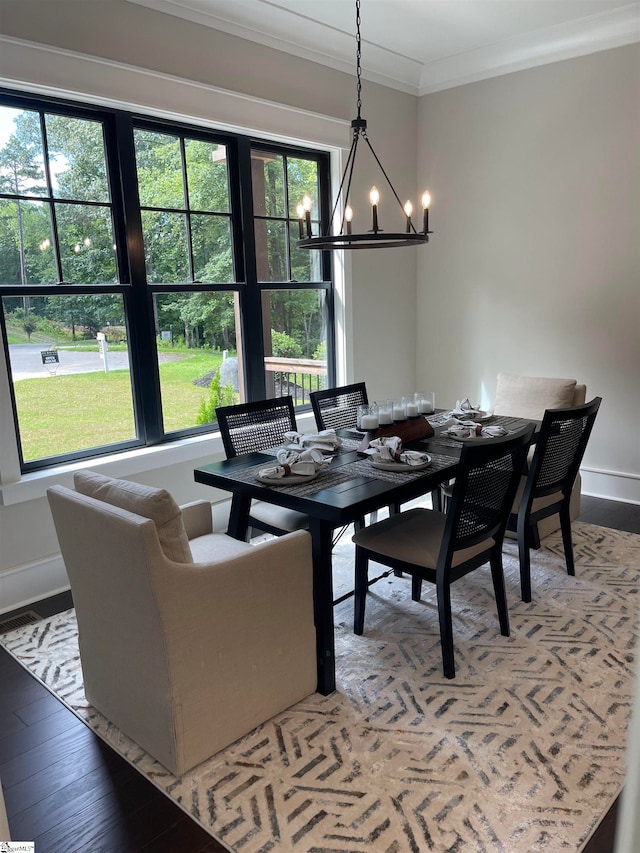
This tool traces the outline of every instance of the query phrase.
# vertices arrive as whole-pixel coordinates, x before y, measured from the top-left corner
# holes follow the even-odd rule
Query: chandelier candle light
[[[335,203],[332,210],[327,233],[313,236],[311,221],[311,199],[306,195],[297,207],[299,222],[299,238],[296,244],[299,248],[316,249],[354,249],[405,246],[427,243],[429,239],[429,211],[432,196],[426,190],[422,197],[423,218],[422,231],[417,231],[412,221],[413,206],[410,200],[403,205],[398,195],[373,148],[367,134],[367,122],[361,116],[361,67],[360,0],[356,0],[356,23],[357,117],[351,122],[352,134],[351,146]],[[359,138],[365,141],[396,200],[404,216],[405,228],[402,232],[384,232],[379,223],[379,210],[380,194],[376,186],[371,187],[369,199],[371,204],[372,228],[364,233],[354,233],[352,229],[353,210],[350,204],[350,192]],[[330,234],[331,225],[334,221],[343,189],[345,194],[344,205],[339,234]]]

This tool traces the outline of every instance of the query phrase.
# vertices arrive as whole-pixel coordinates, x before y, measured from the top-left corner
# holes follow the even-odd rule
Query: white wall
[[[355,81],[351,76],[119,0],[97,0],[80,4],[74,0],[0,0],[0,85],[135,107],[153,114],[178,115],[216,127],[231,127],[337,150],[350,145],[349,123],[355,112]],[[410,392],[415,386],[415,312],[416,258],[415,249],[380,253],[357,252],[347,259],[348,275],[338,306],[345,339],[342,381],[366,379],[372,398]],[[0,612],[59,590],[67,584],[44,492],[51,482],[71,483],[72,468],[19,478],[5,361],[0,353],[0,505],[0,578]],[[403,199],[416,194],[417,98],[363,81],[363,116],[369,120],[369,136]],[[180,502],[197,497],[222,498],[193,482],[193,467],[223,455],[219,438],[182,441],[178,446],[123,455],[111,460],[96,460],[89,466],[107,473],[169,488]],[[353,194],[368,209],[369,178],[355,176]],[[385,189],[381,186],[381,226],[386,227]]]
[[[435,388],[439,402],[447,405],[463,395],[491,403],[498,371],[544,376],[574,377],[587,385],[587,398],[599,395],[604,399],[584,461],[583,491],[640,502],[640,396],[638,382],[640,353],[640,46],[633,45],[536,68],[430,95],[420,99],[418,172],[427,174],[434,195],[434,237],[428,250],[419,256],[417,306],[417,383],[423,388]]]

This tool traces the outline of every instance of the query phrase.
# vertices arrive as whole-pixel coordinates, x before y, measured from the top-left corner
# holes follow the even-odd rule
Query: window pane
[[[285,216],[284,180],[284,166],[283,157],[275,154],[254,149],[251,154],[254,212],[258,216]]]
[[[68,116],[47,115],[45,119],[47,135],[49,166],[54,197],[86,201],[106,202],[110,201],[105,154],[103,128],[100,122],[72,118]]]
[[[192,210],[218,212],[230,212],[229,200],[228,176],[226,146],[197,140],[186,140],[185,149],[189,198],[189,205]]]
[[[287,270],[286,233],[286,226],[283,221],[255,220],[255,244],[258,281],[288,281],[290,277]]]
[[[296,241],[299,235],[297,224],[291,223],[290,232],[291,272],[291,278],[297,281],[304,282],[309,282],[313,281],[317,282],[322,280],[321,267],[321,254],[319,250],[300,249],[296,247]],[[316,222],[314,229],[314,233],[318,234],[318,226]]]
[[[46,297],[31,295],[23,297],[3,297],[3,302],[23,457],[26,462],[59,454],[71,453],[136,438],[123,300],[121,295],[83,295]],[[107,341],[106,356],[102,358],[96,336],[103,333]]]
[[[236,294],[232,292],[182,292],[155,295],[156,329],[164,429],[167,433],[213,422],[218,405],[233,404],[239,401],[238,391],[241,384],[236,347],[237,336],[236,323]]]
[[[142,223],[144,239],[147,281],[159,283],[173,283],[190,281],[186,215],[151,211],[142,211]]]
[[[7,107],[0,107],[0,139],[2,143],[0,150],[0,191],[6,193],[39,196],[47,195],[47,190],[44,169],[43,145],[41,135],[39,114],[33,111],[16,109]]]
[[[182,161],[178,137],[136,129],[134,135],[140,202],[142,206],[185,209],[185,195],[183,182]]]
[[[195,215],[191,216],[194,268],[194,280],[205,282],[230,282],[234,281],[230,218],[212,215]]]
[[[309,402],[309,392],[326,386],[327,368],[327,325],[325,292],[320,290],[279,290],[263,292],[263,309],[265,316],[265,329],[272,330],[265,341],[265,365],[267,385],[267,397],[291,394],[298,406]]]
[[[49,204],[33,201],[0,199],[0,284],[50,284],[58,281],[53,250],[53,238]]]
[[[103,207],[59,203],[55,205],[63,278],[64,282],[75,284],[116,283],[117,277],[114,236],[111,209]]]
[[[297,206],[307,194],[312,202],[311,214],[313,219],[318,219],[318,206],[319,192],[317,163],[311,160],[296,158],[287,158],[287,171],[289,202],[289,216],[297,218]]]

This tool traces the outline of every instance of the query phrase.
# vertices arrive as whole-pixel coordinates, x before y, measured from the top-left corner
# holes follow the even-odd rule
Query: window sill
[[[219,431],[205,436],[198,436],[148,448],[142,448],[102,457],[98,457],[55,467],[23,475],[19,481],[0,486],[0,505],[7,506],[23,503],[45,497],[47,488],[55,484],[72,487],[74,472],[84,469],[92,469],[108,476],[127,478],[136,474],[181,463],[191,463],[205,459],[212,461],[224,458],[224,449]],[[301,414],[298,419],[298,429],[303,430],[316,430],[311,413]]]

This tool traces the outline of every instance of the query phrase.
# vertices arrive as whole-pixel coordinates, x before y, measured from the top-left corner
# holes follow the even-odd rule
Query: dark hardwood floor
[[[37,853],[51,853],[63,850],[67,853],[131,853],[135,851],[200,853],[226,850],[151,783],[108,747],[4,651],[0,648],[0,773],[13,840],[34,841]],[[581,520],[640,534],[640,507],[583,496]],[[617,810],[616,801],[585,848],[583,853],[613,853]],[[72,607],[70,593],[64,593],[24,608],[45,617]],[[1,616],[2,621],[23,611]]]

